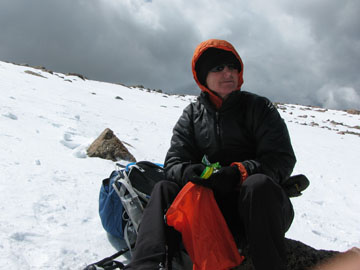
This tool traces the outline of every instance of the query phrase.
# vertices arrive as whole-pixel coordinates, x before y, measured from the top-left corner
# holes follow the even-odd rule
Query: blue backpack
[[[151,192],[155,184],[160,181],[165,179],[165,175],[163,165],[154,163],[147,161],[139,161],[141,162],[131,163],[125,167],[117,163],[117,169],[112,172],[110,176],[102,181],[99,197],[99,213],[102,224],[104,228],[108,233],[117,238],[124,239],[126,235],[126,230],[134,231],[133,227],[135,224],[135,233],[137,233],[137,228],[141,218],[143,207],[145,207],[150,197]],[[140,211],[139,216],[134,217],[133,210]],[[138,209],[129,209],[129,207],[135,205]],[[133,204],[140,201],[140,205]]]
[[[121,201],[112,185],[119,176],[119,171],[114,170],[109,177],[103,180],[100,190],[99,199],[99,213],[102,224],[104,229],[109,233],[114,236],[118,238],[124,238],[124,231],[123,233],[125,223],[123,221],[123,212],[124,210]]]

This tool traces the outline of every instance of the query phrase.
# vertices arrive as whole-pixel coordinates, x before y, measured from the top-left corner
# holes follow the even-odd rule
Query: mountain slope
[[[102,229],[97,212],[97,200],[101,180],[109,175],[114,166],[114,162],[86,157],[86,147],[107,127],[111,128],[118,137],[127,144],[130,151],[138,160],[163,161],[170,142],[172,128],[183,110],[196,97],[168,95],[147,90],[88,80],[74,76],[0,62],[0,193],[2,199],[0,205],[0,266],[15,269],[78,269],[87,264],[115,252]],[[293,174],[305,173],[312,183],[302,197],[292,199],[297,217],[286,236],[301,241],[316,248],[341,250],[360,245],[359,211],[360,203],[357,198],[360,190],[356,168],[360,160],[360,143],[359,130],[360,116],[340,111],[326,110],[297,105],[281,104],[277,107],[287,123],[298,160]],[[348,131],[342,135],[338,131]]]

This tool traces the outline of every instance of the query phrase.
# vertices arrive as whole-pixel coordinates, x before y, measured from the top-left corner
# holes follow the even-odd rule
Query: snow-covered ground
[[[148,160],[162,163],[169,145],[173,127],[184,107],[196,97],[170,95],[112,84],[82,79],[78,77],[0,62],[0,258],[0,269],[81,269],[87,264],[116,252],[108,240],[98,217],[98,194],[102,179],[108,176],[114,167],[114,162],[86,157],[86,149],[97,136],[107,127],[111,128],[118,137],[129,145],[130,152],[139,160]],[[358,169],[360,159],[360,122],[360,115],[337,111],[297,105],[281,104],[278,109],[287,123],[298,160],[293,174],[304,173],[312,183],[303,196],[292,199],[296,213],[296,217],[287,237],[299,240],[318,249],[346,250],[353,246],[360,247],[360,187]]]

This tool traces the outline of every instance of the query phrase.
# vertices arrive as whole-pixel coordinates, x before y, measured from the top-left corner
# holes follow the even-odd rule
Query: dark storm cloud
[[[0,0],[0,60],[35,65],[42,65],[59,72],[79,72],[92,79],[123,83],[129,85],[141,84],[150,88],[160,89],[169,92],[198,94],[198,90],[192,78],[190,64],[193,51],[198,43],[209,38],[217,38],[229,40],[237,48],[245,63],[245,83],[243,89],[267,96],[274,101],[327,106],[334,108],[360,108],[360,80],[358,74],[360,67],[360,41],[359,20],[360,2],[356,1],[319,0],[315,1],[306,0],[295,3],[282,0],[271,2],[259,0],[245,1],[215,1],[201,0],[192,2],[156,0],[152,1],[131,0],[65,0],[61,1],[49,0]]]
[[[165,88],[170,91],[176,88],[182,88],[183,77],[189,77],[189,59],[194,48],[184,37],[190,38],[193,34],[190,26],[183,23],[179,20],[172,20],[171,29],[166,21],[180,16],[177,12],[167,12],[162,18],[167,26],[155,31],[152,25],[140,22],[141,17],[137,20],[133,11],[126,9],[120,5],[116,8],[97,1],[39,1],[23,1],[15,0],[7,1],[1,0],[0,19],[1,42],[0,47],[0,59],[20,63],[28,63],[34,65],[43,65],[50,69],[62,72],[75,72],[82,73],[89,78],[128,84],[143,84],[147,87],[154,88]]]
[[[324,106],[341,109],[348,108],[360,108],[360,79],[358,75],[360,67],[360,19],[358,15],[360,10],[360,2],[352,1],[330,1],[303,1],[295,3],[283,1],[279,1],[276,9],[259,12],[250,12],[240,20],[236,17],[228,24],[237,35],[232,35],[234,42],[245,62],[245,81],[244,88],[269,97],[273,100],[277,101]],[[260,6],[265,2],[256,1]]]
[[[315,59],[310,59],[310,64],[318,65],[319,69],[316,77],[317,85],[320,86],[315,94],[317,103],[339,108],[349,107],[360,108],[360,78],[359,74],[360,66],[360,19],[359,15],[360,9],[360,1],[327,1],[323,0],[319,1],[306,1],[294,3],[290,7],[286,7],[289,13],[299,18],[309,25],[316,46],[312,47],[315,55]]]

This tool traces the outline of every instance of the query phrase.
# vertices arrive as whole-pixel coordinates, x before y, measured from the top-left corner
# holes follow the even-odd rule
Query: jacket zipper
[[[221,146],[221,140],[220,127],[219,112],[216,112],[216,129],[217,139],[220,146]]]

